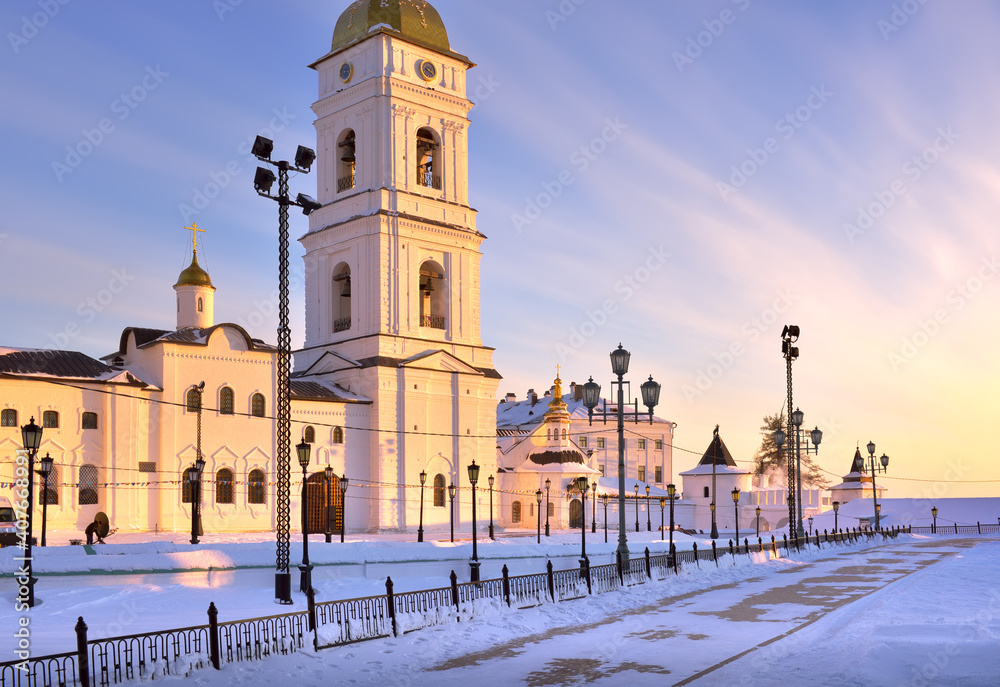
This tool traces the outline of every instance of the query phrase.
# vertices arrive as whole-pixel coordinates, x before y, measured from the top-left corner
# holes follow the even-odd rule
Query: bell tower
[[[467,117],[473,105],[466,95],[466,72],[475,66],[468,58],[451,50],[447,32],[436,10],[425,0],[356,0],[337,21],[330,52],[310,66],[318,72],[319,97],[312,107],[316,115],[318,199],[323,206],[310,215],[310,231],[301,240],[306,250],[306,342],[295,356],[296,375],[321,376],[372,399],[371,475],[400,493],[385,493],[373,506],[372,529],[407,529],[416,521],[402,485],[416,485],[419,472],[448,474],[456,485],[468,481],[458,473],[473,461],[495,470],[495,393],[500,376],[493,370],[492,350],[482,345],[480,325],[480,247],[485,238],[476,228],[476,211],[469,206]]]

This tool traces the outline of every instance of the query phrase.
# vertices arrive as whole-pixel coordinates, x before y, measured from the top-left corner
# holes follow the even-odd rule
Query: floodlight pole
[[[789,510],[789,533],[797,539],[801,535],[802,529],[801,523],[797,517],[797,480],[796,457],[792,443],[792,432],[796,431],[792,421],[793,403],[793,386],[792,363],[798,356],[798,348],[792,345],[798,340],[799,327],[786,325],[782,333],[782,353],[786,363],[786,384],[787,390],[786,409],[788,421],[787,476],[787,498]]]

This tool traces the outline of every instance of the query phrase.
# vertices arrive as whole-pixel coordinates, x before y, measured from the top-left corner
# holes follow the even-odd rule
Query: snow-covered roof
[[[340,386],[329,382],[290,380],[290,396],[294,400],[330,401],[337,402],[364,403],[370,403],[371,400],[348,391]]]
[[[550,394],[538,397],[533,405],[531,398],[520,401],[503,400],[497,404],[497,419],[498,433],[502,428],[511,429],[521,425],[535,425],[541,422],[544,414],[549,410],[550,405],[554,399]],[[581,399],[576,399],[572,392],[561,396],[571,418],[584,420],[588,418],[588,410]],[[601,399],[594,411],[595,420],[606,411],[610,418],[617,415],[617,404]],[[634,404],[626,404],[623,411],[627,422],[634,422],[636,409]],[[639,408],[640,420],[648,423],[648,415],[641,405]],[[670,423],[667,420],[654,416],[654,423]]]
[[[138,385],[146,385],[138,378],[129,372],[113,368],[80,352],[42,349],[25,349],[2,347],[0,351],[0,374],[21,377],[42,378]]]

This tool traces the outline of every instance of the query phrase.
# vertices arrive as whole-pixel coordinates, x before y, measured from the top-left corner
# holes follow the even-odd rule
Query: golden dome
[[[339,18],[334,33],[331,52],[335,52],[369,35],[374,29],[381,28],[395,32],[416,43],[445,52],[451,52],[446,29],[437,11],[425,0],[355,0]]]
[[[184,270],[180,274],[177,282],[174,286],[190,285],[191,286],[205,286],[214,288],[209,275],[198,263],[197,258],[197,252],[196,249],[193,253],[192,263]]]

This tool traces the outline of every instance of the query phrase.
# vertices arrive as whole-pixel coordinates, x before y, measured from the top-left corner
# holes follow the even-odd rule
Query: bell
[[[353,148],[348,150],[346,154],[341,158],[342,161],[350,164],[354,164],[356,160],[354,149]]]
[[[432,281],[429,277],[423,287],[424,292],[428,294],[434,292]]]
[[[344,297],[351,297],[351,279],[349,275],[345,277],[341,295]]]

